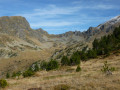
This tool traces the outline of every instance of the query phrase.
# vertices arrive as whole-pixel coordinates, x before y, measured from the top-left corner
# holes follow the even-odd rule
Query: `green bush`
[[[6,75],[6,78],[10,78],[10,74],[8,72]]]
[[[16,74],[17,77],[18,75],[18,79],[22,73],[20,72],[22,71],[18,71]]]
[[[115,71],[115,67],[110,67],[107,61],[105,61],[104,64],[103,69],[102,67],[101,71],[106,73],[108,71],[112,71],[110,72]]]
[[[23,73],[23,77],[29,77],[35,74],[34,73],[32,70],[27,70]]]
[[[35,64],[35,71],[34,69],[35,72],[39,71],[39,69],[38,64]]]
[[[42,61],[40,65],[41,69],[44,70],[47,68],[47,64],[49,64],[45,61]]]
[[[49,71],[50,70],[57,69],[59,66],[58,62],[55,60],[50,60],[47,65],[47,66],[46,70]]]
[[[77,72],[81,71],[81,68],[79,64],[76,69],[76,73]]]
[[[73,53],[70,59],[70,65],[76,65],[80,64],[80,58],[81,60],[80,53],[81,52],[76,51],[78,52]]]
[[[70,61],[67,56],[63,56],[61,60],[61,65],[69,65],[70,63]]]
[[[18,73],[14,72],[13,71],[12,76],[13,78],[18,77],[18,79],[21,74],[21,71],[16,72]]]
[[[12,74],[12,77],[16,77],[17,75],[14,71]]]
[[[0,79],[0,88],[5,88],[8,84],[6,80],[4,79]]]

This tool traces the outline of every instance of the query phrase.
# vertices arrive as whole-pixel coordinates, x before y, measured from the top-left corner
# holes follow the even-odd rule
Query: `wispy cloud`
[[[87,0],[86,2],[88,3],[84,3],[84,1],[80,0],[82,1],[73,1],[72,4],[76,5],[81,6],[82,9],[99,9],[103,10],[114,9],[118,9],[120,7],[115,5],[114,6],[111,2],[110,4],[103,2],[106,1],[113,1],[111,0],[106,0],[99,2],[98,0],[97,2],[93,0],[90,1],[90,0],[89,1],[89,4]]]
[[[115,9],[116,7],[116,6],[104,4],[100,4],[85,6],[81,6],[83,5],[77,6],[73,6],[69,7],[71,6],[67,7],[58,7],[55,5],[51,4],[51,5],[46,6],[48,7],[34,9],[30,14],[29,12],[27,13],[21,14],[22,16],[29,17],[42,16],[47,15],[45,16],[50,15],[67,15],[74,14],[79,11],[85,9],[104,9],[102,10],[111,9]]]
[[[26,0],[0,0],[0,16],[22,16],[26,18],[30,24],[32,28],[42,28],[51,32],[52,29],[53,31],[54,29],[55,33],[63,32],[69,30],[74,30],[78,29],[81,30],[86,28],[86,29],[90,26],[95,26],[108,20],[112,17],[113,17],[120,14],[120,1],[118,0],[64,0],[64,2],[61,0],[29,0],[29,2]]]
[[[117,7],[113,5],[101,4],[97,4],[99,5],[95,5],[90,7],[91,6],[85,8],[92,9],[98,9],[105,10],[112,9],[116,9]]]
[[[83,26],[82,30],[83,29],[85,29],[85,27],[88,27],[92,25],[92,22],[95,26],[97,22],[98,24],[102,23],[111,18],[111,17],[99,15],[100,14],[99,11],[103,13],[104,12],[111,10],[117,9],[120,8],[116,5],[105,3],[99,3],[90,1],[90,3],[88,2],[86,3],[82,0],[80,1],[73,1],[72,4],[68,5],[62,5],[64,6],[53,4],[48,4],[44,7],[36,7],[30,11],[29,12],[27,11],[26,13],[26,11],[20,14],[15,14],[18,15],[23,16],[27,18],[30,23],[31,27],[34,28],[47,27],[46,30],[51,30],[49,31],[54,30],[56,29],[51,29],[49,28],[54,28],[59,27],[60,29],[57,28],[56,31],[59,30],[61,30],[61,27],[68,27],[73,30],[76,29],[80,28],[80,26]],[[79,25],[79,27],[74,27],[72,28],[72,26],[77,26],[75,25]],[[94,22],[96,23],[93,23]]]
[[[69,25],[76,24],[78,23],[77,19],[75,22],[71,17],[71,21],[70,18],[66,17],[65,19],[63,15],[72,15],[76,16],[78,14],[80,15],[76,17],[80,18],[79,17],[83,20],[82,21],[84,20],[83,19],[87,18],[85,14],[82,14],[81,10],[88,9],[96,10],[97,9],[110,9],[115,8],[115,7],[111,5],[101,4],[90,6],[91,5],[87,6],[76,6],[60,7],[53,4],[51,4],[49,5],[48,6],[43,8],[38,8],[32,10],[34,11],[30,12],[27,12],[22,14],[18,14],[25,17],[28,19],[32,19],[30,20],[34,19],[33,21],[35,21],[35,18],[37,20],[41,20],[38,22],[39,21],[34,22],[30,23],[32,28],[36,27],[45,26],[64,26]],[[52,20],[47,20],[45,19],[49,19],[52,18],[54,19],[54,22],[53,20],[51,21]],[[55,18],[56,18],[58,17],[59,18],[55,20],[54,17]],[[81,23],[85,23],[83,22],[80,23],[80,20],[79,22],[81,25]],[[59,20],[60,18],[60,21],[57,20]],[[90,17],[89,18],[90,20]],[[95,17],[94,18],[95,20]]]
[[[51,5],[53,4],[46,6],[48,7],[42,8],[38,8],[33,10],[32,13],[27,13],[21,14],[22,16],[29,17],[39,16],[50,15],[63,15],[72,14],[78,11],[81,7],[58,7],[55,5]]]
[[[79,23],[80,25],[80,22],[69,22],[63,21],[59,22],[55,21],[47,22],[48,21],[44,22],[34,23],[31,23],[31,27],[35,27],[46,26],[50,27],[63,26],[67,26],[77,24]]]

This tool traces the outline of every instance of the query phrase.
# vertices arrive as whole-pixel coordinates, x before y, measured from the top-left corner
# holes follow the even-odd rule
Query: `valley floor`
[[[68,67],[69,66],[63,67],[62,66],[59,70],[46,72],[47,71],[41,71],[36,73],[35,76],[27,78],[23,78],[16,80],[18,79],[7,79],[9,86],[4,89],[5,90],[36,90],[34,89],[29,89],[32,88],[40,88],[37,90],[62,90],[58,88],[62,87],[67,88],[69,90],[120,90],[120,56],[119,54],[117,55],[112,55],[106,58],[102,59],[93,59],[86,62],[82,62],[81,65],[82,71],[80,72],[75,72],[76,66]],[[108,61],[108,65],[109,63],[111,67],[115,67],[116,69],[117,70],[113,72],[112,75],[107,75],[101,72],[102,66],[104,65],[104,61]]]

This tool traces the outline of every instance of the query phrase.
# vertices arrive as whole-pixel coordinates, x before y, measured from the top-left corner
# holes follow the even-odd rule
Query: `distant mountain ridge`
[[[0,66],[3,68],[0,68],[0,75],[1,75],[6,71],[18,71],[22,69],[26,68],[34,62],[40,60],[50,60],[51,58],[59,60],[63,55],[67,55],[69,57],[73,52],[81,50],[84,46],[88,45],[88,48],[91,48],[91,44],[92,42],[95,38],[99,38],[105,35],[107,35],[113,32],[114,28],[120,26],[120,16],[118,16],[104,23],[99,25],[96,27],[91,27],[86,31],[82,32],[78,31],[71,31],[61,34],[56,35],[50,34],[47,33],[47,32],[40,28],[35,30],[31,28],[28,22],[24,17],[18,16],[13,16],[7,17],[9,16],[3,16],[5,17],[0,17],[0,60],[3,62],[0,62]]]
[[[98,27],[91,27],[86,31],[85,32],[75,31],[74,32],[72,31],[67,32],[63,34],[55,35],[49,35],[47,32],[40,28],[40,29],[35,30],[31,29],[30,25],[29,24],[25,18],[20,16],[13,16],[7,17],[9,16],[2,16],[4,17],[0,17],[0,33],[5,33],[10,35],[17,36],[21,38],[25,39],[27,35],[30,36],[34,37],[40,40],[41,41],[45,41],[45,40],[42,36],[44,35],[50,38],[51,37],[70,37],[75,36],[79,37],[78,36],[83,39],[85,40],[91,38],[91,36],[95,36],[94,35],[99,33],[99,34],[103,32],[104,33],[106,34],[107,33],[111,32],[114,28],[119,26],[120,24],[120,16],[117,16],[106,22],[97,26]]]
[[[2,16],[4,17],[0,17],[0,34],[2,34],[1,37],[4,33],[5,34],[7,35],[3,35],[8,39],[4,40],[6,42],[5,46],[8,46],[7,42],[9,42],[11,45],[11,42],[15,41],[19,42],[15,39],[20,39],[19,43],[22,40],[28,44],[33,46],[34,47],[36,46],[42,48],[42,49],[47,48],[61,48],[69,46],[73,44],[80,43],[84,43],[91,42],[96,38],[100,38],[102,36],[112,33],[115,27],[118,27],[120,24],[120,16],[117,16],[106,22],[97,26],[98,27],[91,27],[86,31],[82,32],[78,31],[71,31],[61,34],[56,35],[52,34],[49,34],[44,30],[42,28],[38,29],[35,30],[31,28],[28,22],[24,17],[18,16]],[[3,41],[2,36],[0,40]],[[8,38],[10,37],[14,37],[12,39]],[[2,42],[1,43],[2,45]]]
[[[106,22],[97,26],[98,27],[91,27],[86,31],[82,32],[78,31],[71,31],[61,34],[55,35],[51,34],[53,35],[47,33],[47,32],[40,28],[40,29],[33,30],[30,26],[28,22],[24,17],[18,16],[2,16],[4,17],[0,17],[0,34],[6,34],[13,37],[16,37],[23,40],[28,43],[33,44],[31,45],[36,45],[42,48],[48,48],[56,46],[56,47],[60,46],[60,45],[64,47],[64,46],[66,47],[67,45],[71,45],[79,42],[83,43],[92,41],[93,40],[95,39],[93,38],[100,38],[102,36],[106,35],[110,33],[114,30],[114,28],[119,26],[120,24],[120,16],[117,16]],[[48,42],[50,47],[45,46],[48,44]]]

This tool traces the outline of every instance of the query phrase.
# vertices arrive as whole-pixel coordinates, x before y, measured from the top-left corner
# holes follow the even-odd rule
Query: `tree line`
[[[110,55],[111,52],[117,50],[119,50],[120,48],[120,26],[116,28],[115,29],[112,34],[105,36],[104,36],[99,39],[94,39],[94,41],[92,43],[92,48],[88,50],[87,51],[87,46],[85,47],[80,51],[78,51],[74,52],[70,58],[69,60],[67,56],[63,56],[61,60],[61,65],[76,65],[80,64],[80,61],[86,61],[90,59],[95,58],[98,56],[103,55],[107,56]]]

